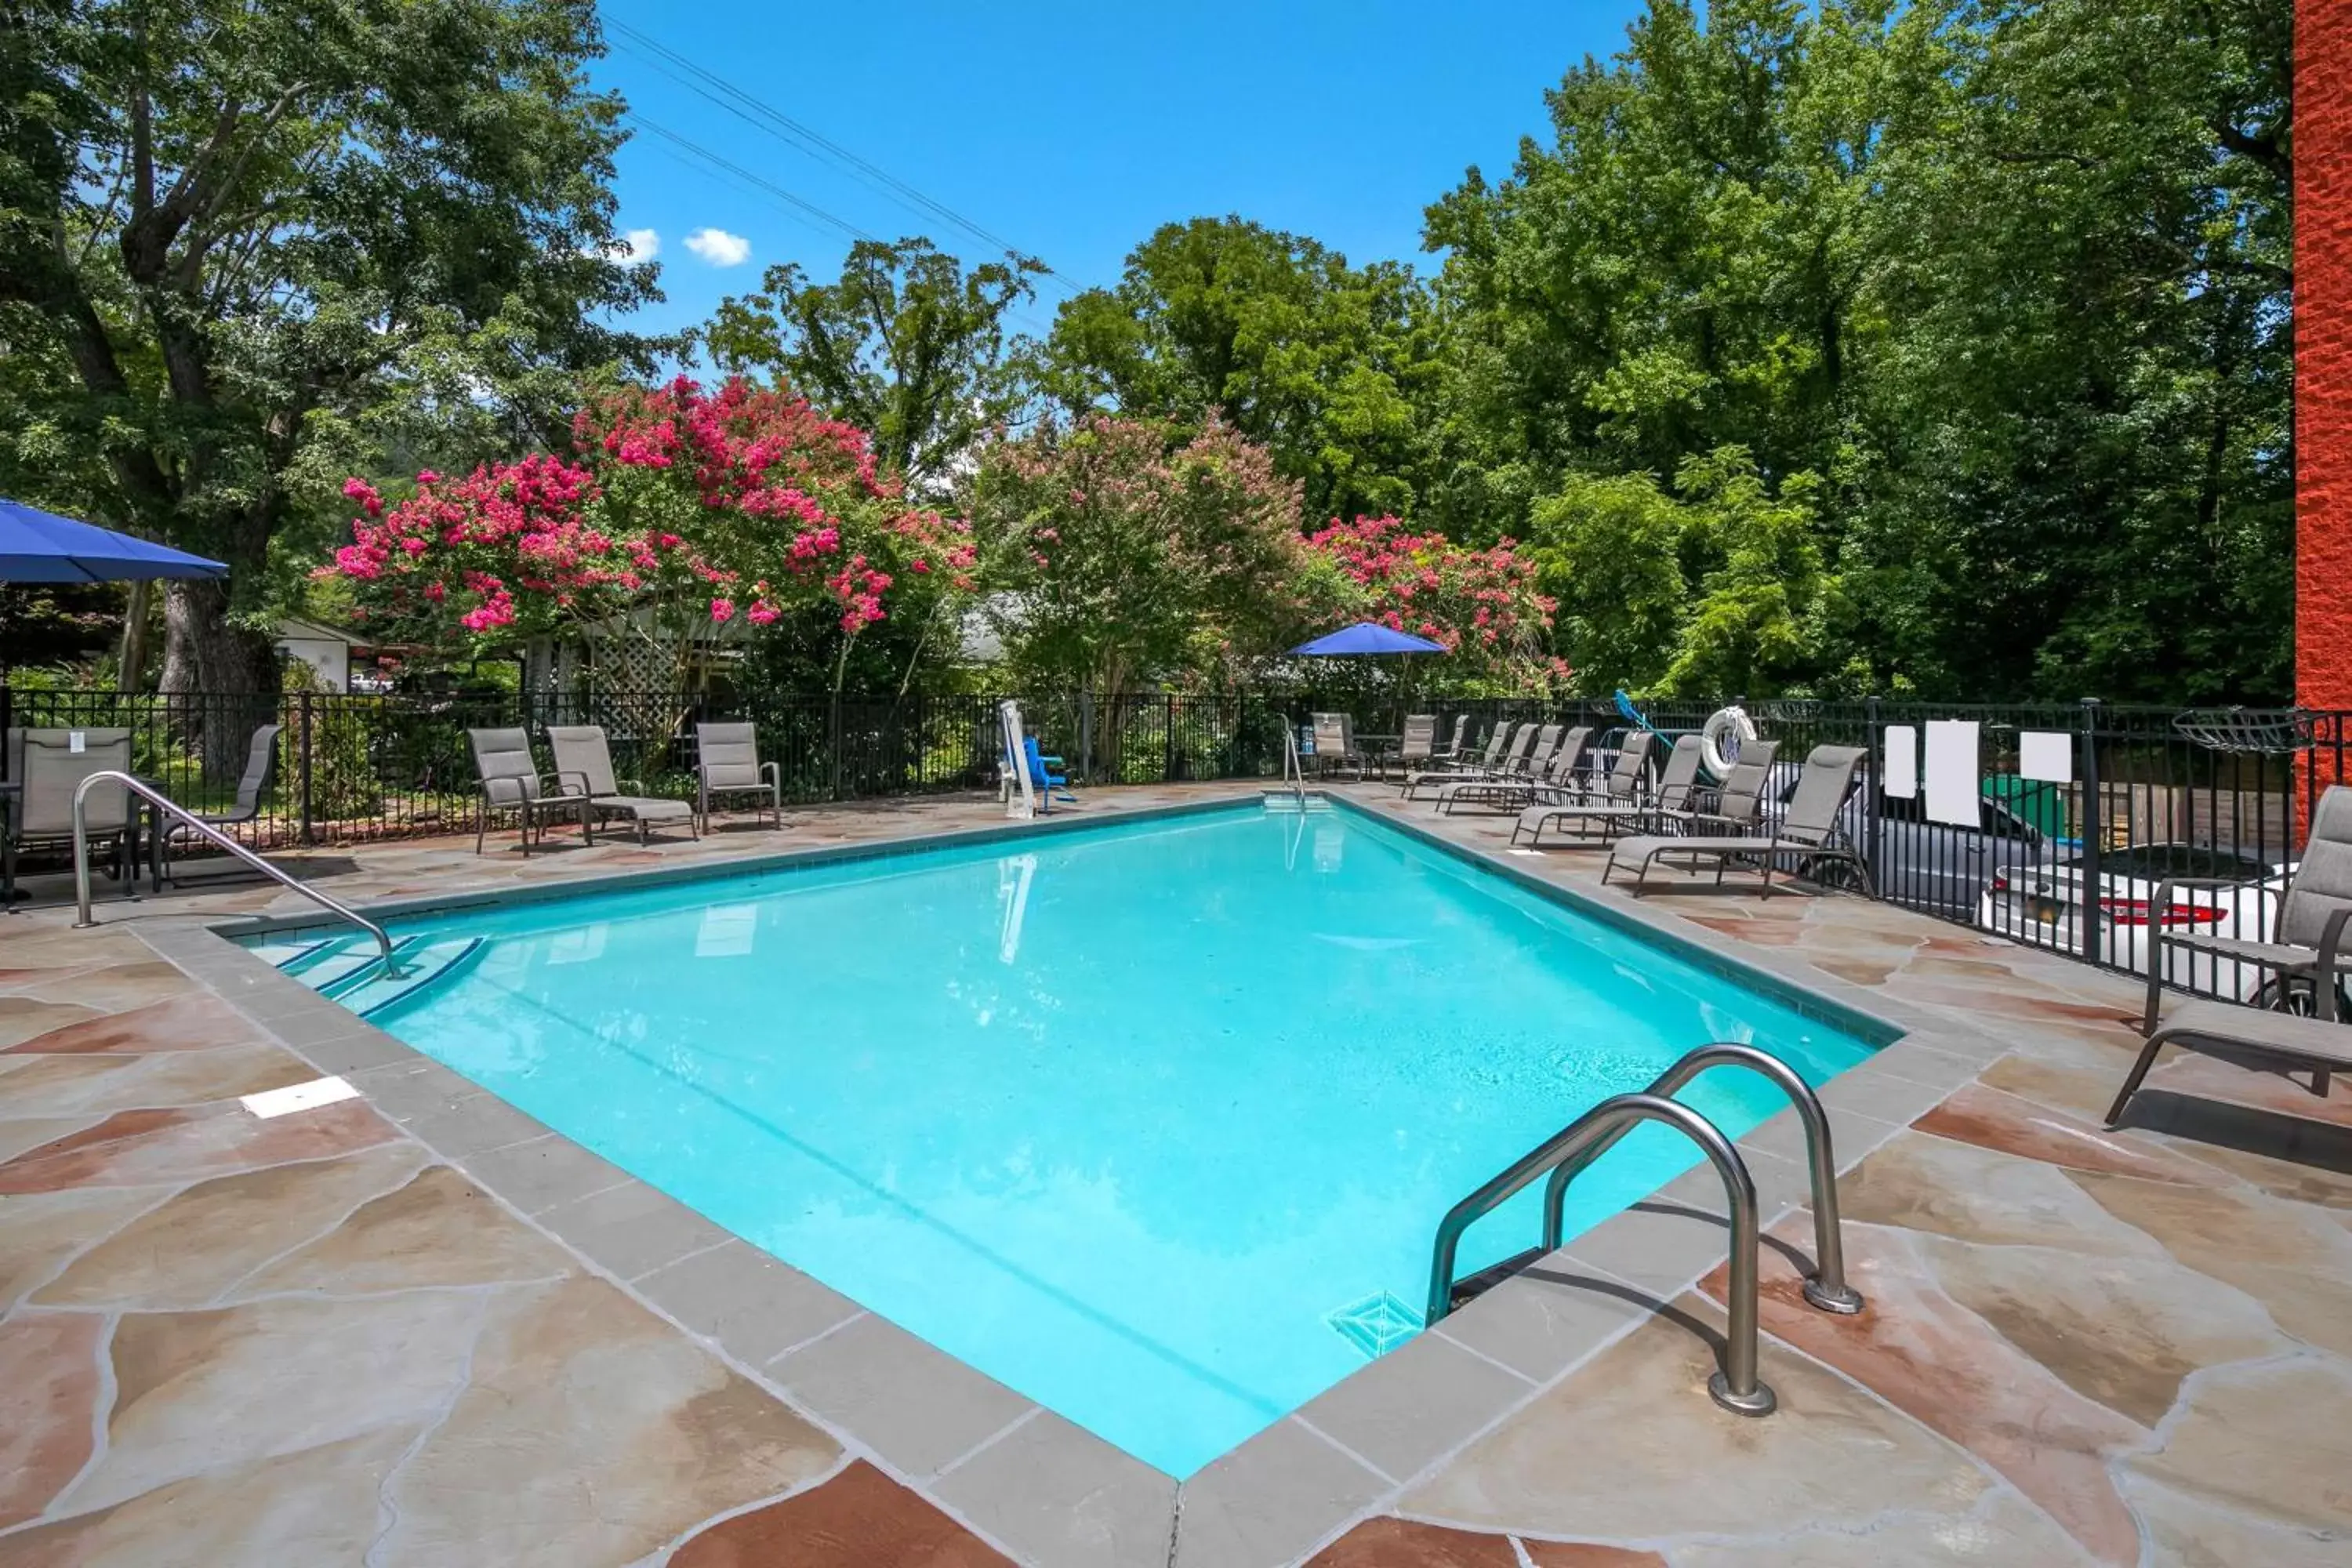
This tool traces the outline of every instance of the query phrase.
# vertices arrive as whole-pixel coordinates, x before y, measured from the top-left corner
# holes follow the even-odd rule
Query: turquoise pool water
[[[1643,1086],[1686,1047],[1717,1038],[1754,1041],[1820,1082],[1865,1056],[1865,1043],[1349,811],[1276,816],[1246,809],[453,916],[395,928],[450,953],[487,938],[450,975],[376,1018],[389,1031],[779,1258],[1171,1475],[1186,1476],[1409,1333],[1423,1295],[1433,1226],[1452,1202],[1602,1097]],[[1614,1213],[1694,1162],[1686,1145],[1647,1128],[1616,1150],[1573,1194],[1572,1230]],[[1735,1136],[1786,1103],[1754,1077],[1715,1071],[1685,1096]],[[1465,1273],[1535,1241],[1534,1192],[1479,1223],[1463,1250]]]

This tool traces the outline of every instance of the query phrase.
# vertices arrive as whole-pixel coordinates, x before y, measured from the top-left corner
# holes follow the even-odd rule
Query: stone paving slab
[[[2352,1385],[2352,1089],[2327,1095],[2201,1058],[2165,1062],[2124,1131],[2096,1121],[2134,1047],[2128,981],[1843,897],[1727,897],[1659,879],[1641,899],[1598,887],[1595,855],[1502,856],[1507,822],[1414,809],[1410,830],[1730,973],[1797,988],[1826,1017],[1878,1019],[1894,1044],[1826,1089],[1862,1317],[1814,1313],[1794,1293],[1812,1246],[1801,1130],[1783,1115],[1743,1139],[1767,1218],[1764,1373],[1782,1407],[1762,1423],[1719,1412],[1700,1390],[1721,1331],[1722,1197],[1702,1168],[1473,1302],[1180,1486],[744,1244],[202,929],[225,916],[310,920],[298,897],[254,883],[100,906],[101,929],[71,932],[54,910],[0,917],[0,1563],[207,1562],[600,1563],[1200,1563],[1449,1564],[2339,1562],[2352,1526],[2341,1409]],[[545,896],[617,876],[689,877],[811,847],[829,856],[900,847],[927,834],[1003,835],[993,802],[954,799],[795,813],[787,831],[475,858],[469,839],[339,850],[331,887],[367,903]],[[349,1073],[365,1099],[256,1124],[232,1096],[320,1070]],[[1048,832],[1138,810],[1202,808],[1248,790],[1100,790]],[[1394,818],[1394,790],[1354,786],[1352,802]]]

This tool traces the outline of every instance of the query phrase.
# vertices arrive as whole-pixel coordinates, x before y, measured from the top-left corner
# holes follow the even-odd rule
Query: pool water
[[[394,1034],[761,1247],[1169,1474],[1182,1478],[1407,1337],[1418,1324],[1434,1226],[1454,1201],[1603,1097],[1643,1086],[1686,1048],[1718,1038],[1755,1042],[1820,1082],[1867,1055],[1864,1042],[1349,811],[1277,815],[1245,808],[438,918],[396,929],[435,940],[486,938],[467,963],[376,1019]],[[1571,1191],[1570,1233],[1613,1214],[1696,1162],[1688,1143],[1644,1127]],[[1735,1137],[1786,1104],[1761,1079],[1717,1069],[1683,1095]],[[1461,1254],[1465,1274],[1534,1243],[1539,1184],[1473,1227]]]

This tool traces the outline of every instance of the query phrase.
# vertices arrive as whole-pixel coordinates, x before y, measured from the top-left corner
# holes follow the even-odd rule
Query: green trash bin
[[[1997,774],[1986,778],[1981,785],[1984,796],[2003,805],[2012,815],[2032,826],[2047,839],[2063,839],[2069,837],[2066,794],[2063,786],[2046,781],[2029,780],[2017,775]]]

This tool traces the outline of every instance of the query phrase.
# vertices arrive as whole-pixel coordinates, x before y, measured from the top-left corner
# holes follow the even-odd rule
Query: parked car
[[[2021,942],[2077,955],[2085,953],[2095,931],[2105,961],[2144,975],[2148,968],[2147,941],[2153,930],[2193,930],[2200,934],[2258,941],[2269,938],[2292,867],[2230,847],[2169,843],[2103,851],[2095,908],[2086,908],[2079,852],[2061,862],[1995,879],[1980,903],[1979,924]],[[2297,999],[2280,995],[2275,977],[2259,967],[2174,949],[2166,955],[2167,979],[2197,991],[2273,1007]],[[2177,889],[2164,910],[2150,908],[2166,878],[2229,879],[2230,887]]]
[[[1947,918],[1966,921],[1976,919],[1981,899],[1996,877],[2053,863],[2061,855],[2061,845],[2001,802],[1981,799],[1975,827],[1933,821],[1927,816],[1925,798],[1887,796],[1882,800],[1874,877],[1881,898]],[[1864,796],[1859,790],[1844,807],[1844,830],[1857,846],[1867,847]],[[1792,765],[1778,793],[1783,806],[1793,791],[1799,769]]]

